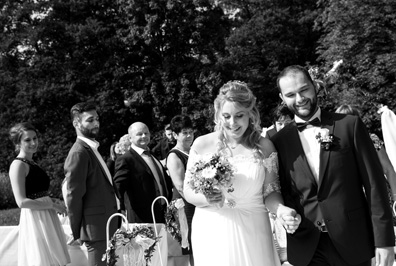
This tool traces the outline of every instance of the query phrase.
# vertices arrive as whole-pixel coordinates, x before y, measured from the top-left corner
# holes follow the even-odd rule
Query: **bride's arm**
[[[197,207],[203,207],[208,206],[210,205],[204,195],[200,193],[195,193],[191,187],[189,183],[191,180],[192,173],[191,170],[193,166],[198,159],[199,155],[195,149],[194,151],[194,145],[193,145],[190,151],[186,169],[185,177],[184,181],[183,190],[184,196],[186,200],[187,201]]]
[[[281,193],[281,189],[279,180],[278,169],[278,158],[277,153],[271,141],[266,140],[261,143],[264,148],[263,152],[266,158],[263,160],[265,167],[265,174],[266,174],[263,188],[264,200],[266,206],[270,212],[276,214],[277,218],[281,218],[281,221],[288,233],[293,233],[298,227],[301,221],[301,217],[295,210],[284,205],[284,202]]]

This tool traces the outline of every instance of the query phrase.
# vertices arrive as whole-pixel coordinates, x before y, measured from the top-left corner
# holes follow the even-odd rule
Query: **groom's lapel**
[[[329,156],[331,152],[331,147],[330,150],[326,150],[322,148],[320,148],[320,157],[319,178],[319,188],[322,183],[324,176],[324,174],[326,171],[329,159]],[[329,129],[329,134],[333,134],[334,130],[334,121],[331,114],[332,113],[322,112],[321,122],[322,124],[322,128],[326,128]]]
[[[290,146],[289,144],[290,150],[286,152],[288,152],[292,153],[290,154],[291,158],[296,158],[295,163],[295,170],[299,171],[303,171],[303,176],[305,176],[309,178],[313,184],[317,184],[316,180],[312,172],[301,142],[297,127],[298,126],[293,126],[288,128],[290,137],[289,140]],[[303,181],[304,180],[295,180],[295,182],[299,183]]]

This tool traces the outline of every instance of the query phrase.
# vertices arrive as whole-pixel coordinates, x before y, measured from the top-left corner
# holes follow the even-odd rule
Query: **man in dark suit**
[[[161,139],[160,139],[158,143],[151,150],[151,151],[155,157],[156,156],[165,166],[164,162],[170,149],[171,149],[176,145],[176,141],[174,137],[173,136],[173,132],[169,123],[165,127],[164,135],[166,135]]]
[[[132,144],[131,149],[121,156],[116,159],[115,168],[114,182],[121,204],[127,213],[129,223],[152,223],[153,221],[151,210],[152,203],[156,197],[163,196],[170,201],[172,196],[172,182],[159,160],[150,154],[148,146],[150,139],[150,133],[148,128],[144,123],[136,122],[131,125],[128,130],[129,137]],[[164,213],[166,205],[163,200],[157,200],[154,206],[154,210],[156,222],[162,223],[165,221],[164,217]]]
[[[95,139],[99,132],[99,118],[94,103],[78,103],[71,108],[71,114],[72,122],[77,134],[77,139],[69,152],[64,165],[65,181],[65,200],[68,211],[73,238],[80,243],[85,243],[88,251],[89,266],[100,265],[106,266],[106,262],[102,261],[102,257],[106,250],[106,224],[110,216],[117,212],[117,205],[115,191],[112,185],[112,181],[111,176],[103,159],[97,150],[99,144]],[[110,225],[109,232],[112,237],[117,228],[117,222],[114,218]]]
[[[271,139],[277,148],[279,159],[279,173],[285,205],[296,209],[302,217],[302,222],[294,234],[288,234],[287,241],[288,261],[295,266],[338,265],[371,265],[371,258],[376,255],[377,265],[386,266],[393,265],[394,259],[393,247],[395,243],[391,211],[388,204],[386,187],[381,166],[365,126],[359,117],[330,113],[320,109],[317,103],[317,91],[307,71],[301,66],[290,66],[280,73],[277,82],[281,98],[295,115],[295,122],[286,126]],[[312,121],[307,126],[306,121]]]

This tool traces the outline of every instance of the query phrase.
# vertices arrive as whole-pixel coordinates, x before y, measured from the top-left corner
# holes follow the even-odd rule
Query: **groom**
[[[395,243],[391,211],[388,204],[386,188],[382,168],[364,124],[359,117],[330,113],[320,109],[317,102],[317,91],[307,71],[302,66],[289,66],[280,73],[277,80],[280,97],[295,115],[295,123],[288,124],[271,139],[279,154],[279,172],[285,205],[296,209],[303,218],[300,226],[294,234],[288,234],[288,261],[295,266],[339,265],[371,265],[371,259],[375,254],[377,262],[382,266],[393,266],[394,258],[393,247]]]

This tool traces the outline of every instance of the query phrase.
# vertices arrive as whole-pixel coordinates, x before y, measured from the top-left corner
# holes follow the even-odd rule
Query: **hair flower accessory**
[[[191,179],[189,182],[190,186],[195,193],[201,193],[207,195],[211,193],[215,190],[221,190],[229,193],[234,191],[232,180],[234,176],[235,169],[229,162],[225,156],[216,153],[210,156],[206,156],[194,164],[195,165],[188,170],[191,174]],[[232,200],[226,200],[226,204],[230,207],[235,207],[235,202]],[[224,204],[219,204],[221,208]]]
[[[331,134],[329,134],[329,129],[325,128],[321,128],[315,137],[317,139],[323,149],[324,148],[325,150],[329,150],[334,138],[335,137]]]

